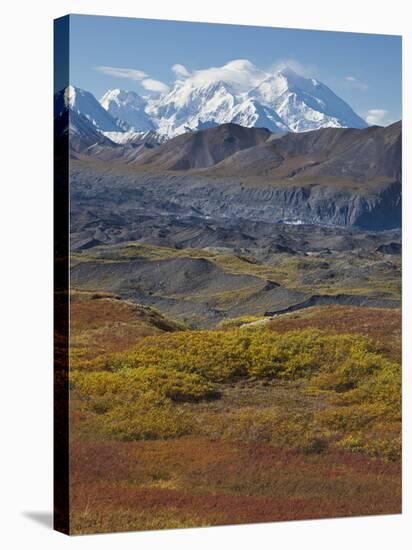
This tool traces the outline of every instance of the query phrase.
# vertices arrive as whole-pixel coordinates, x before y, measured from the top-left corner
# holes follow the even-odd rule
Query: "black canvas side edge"
[[[53,523],[54,529],[66,534],[70,533],[69,479],[69,386],[68,382],[69,360],[69,131],[69,111],[61,112],[61,104],[57,100],[57,93],[63,94],[63,90],[69,85],[69,16],[65,16],[54,21],[54,172],[54,337],[54,519]]]

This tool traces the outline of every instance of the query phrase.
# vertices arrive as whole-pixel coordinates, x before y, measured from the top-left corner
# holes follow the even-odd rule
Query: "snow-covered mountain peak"
[[[113,102],[120,106],[126,104],[130,105],[134,107],[140,107],[145,106],[146,102],[140,95],[133,91],[120,89],[108,90],[103,96],[100,101],[100,104],[107,110],[109,111],[110,103]]]
[[[352,110],[350,106],[346,103],[324,84],[314,78],[307,78],[298,74],[291,68],[287,66],[269,76],[250,92],[251,96],[268,108],[276,112],[290,130],[296,132],[313,130],[325,127],[349,127],[362,128],[368,125]]]
[[[121,127],[127,131],[132,130],[143,132],[154,129],[154,124],[150,117],[145,111],[148,105],[146,100],[137,93],[133,91],[118,89],[114,89],[106,92],[100,100],[101,105],[110,115],[118,120]]]
[[[288,89],[288,81],[282,74],[278,73],[276,74],[267,76],[263,81],[259,83],[256,87],[249,91],[248,95],[253,98],[265,104],[268,104],[273,101]]]
[[[106,111],[103,108],[93,95],[89,92],[81,89],[72,85],[68,85],[61,94],[56,94],[56,100],[58,107],[58,112],[62,112],[63,108],[68,109],[73,112],[80,114],[87,119],[98,130],[102,132],[107,131],[118,131],[120,128],[116,120]],[[60,100],[62,95],[63,102]]]
[[[308,78],[298,74],[290,67],[287,66],[282,69],[276,73],[276,77],[286,82],[288,87],[292,91],[296,90],[300,92],[305,91],[309,93],[319,93],[315,91],[324,88],[328,88],[315,78]]]
[[[68,85],[64,91],[64,104],[66,108],[71,108],[74,106],[76,98],[76,89],[73,85]]]
[[[168,138],[187,132],[231,122],[248,127],[265,127],[274,132],[299,132],[328,127],[347,127],[362,128],[368,126],[352,109],[327,86],[315,78],[306,78],[287,65],[274,72],[263,71],[246,59],[236,59],[218,67],[212,67],[191,72],[185,70],[184,74],[180,71],[173,86],[167,92],[156,96],[142,97],[136,92],[118,88],[107,91],[98,103],[90,93],[71,86],[66,89],[61,103],[65,107],[83,114],[99,130],[105,132],[127,132],[126,142],[130,141],[132,134],[153,131]],[[123,136],[116,136],[116,141],[123,141]]]

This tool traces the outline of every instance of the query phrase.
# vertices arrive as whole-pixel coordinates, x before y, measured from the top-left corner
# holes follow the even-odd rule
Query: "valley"
[[[400,513],[401,505],[401,332],[400,125],[365,130],[325,129],[273,139],[272,134],[231,124],[177,137],[153,147],[91,143],[80,135],[72,144],[70,164],[70,271],[71,331],[70,360],[71,532],[87,533],[266,521]],[[353,142],[362,154],[354,161]]]
[[[195,327],[213,327],[226,319],[250,315],[263,317],[315,305],[330,304],[395,308],[400,306],[401,235],[400,230],[400,125],[379,129],[354,130],[328,129],[271,139],[269,132],[229,124],[176,138],[143,154],[139,161],[131,162],[102,160],[93,150],[71,159],[71,217],[72,283],[77,289],[113,292],[126,299],[158,308],[161,312]],[[242,155],[248,160],[248,171],[243,177],[230,172],[229,167],[240,167]],[[362,148],[363,175],[359,175],[351,150]],[[267,160],[276,159],[271,171],[263,171],[262,148]],[[307,158],[310,151],[315,152],[320,160],[315,165]],[[303,177],[296,166],[308,166]],[[285,164],[290,171],[294,165],[293,173],[285,176]]]

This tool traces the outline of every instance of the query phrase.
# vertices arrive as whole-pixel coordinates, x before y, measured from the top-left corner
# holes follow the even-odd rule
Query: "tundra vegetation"
[[[70,384],[71,392],[71,531],[75,533],[182,527],[186,526],[390,513],[400,512],[401,492],[400,463],[401,443],[400,311],[395,309],[353,307],[336,305],[308,308],[259,323],[259,315],[234,319],[210,329],[195,329],[169,319],[152,308],[140,306],[109,293],[81,292],[71,292],[72,335]]]

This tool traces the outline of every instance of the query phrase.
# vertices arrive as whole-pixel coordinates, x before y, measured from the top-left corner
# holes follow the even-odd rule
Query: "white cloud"
[[[162,82],[148,77],[148,75],[143,71],[136,69],[114,67],[104,66],[97,66],[95,70],[113,77],[124,78],[130,79],[135,81],[139,81],[143,87],[147,90],[151,92],[162,93],[167,93],[169,90],[169,86]]]
[[[140,70],[126,68],[122,68],[105,66],[99,66],[94,69],[106,75],[117,77],[131,79],[136,81],[140,81],[148,76],[146,73]]]
[[[171,68],[172,70],[175,74],[177,78],[186,78],[190,76],[190,74],[188,70],[181,64],[174,64]]]
[[[192,87],[207,86],[222,81],[228,84],[233,89],[234,93],[242,93],[247,92],[258,85],[268,77],[285,68],[288,67],[303,77],[311,77],[316,70],[313,65],[304,66],[295,60],[291,59],[280,61],[274,64],[267,70],[262,70],[247,59],[235,59],[219,67],[212,67],[196,70],[184,78],[180,78],[181,70],[179,64],[179,68],[176,72],[176,64],[172,68],[177,76],[176,83],[186,88],[188,93]]]
[[[195,71],[185,80],[185,85],[190,87],[192,84],[196,86],[212,84],[221,80],[232,86],[236,92],[244,92],[257,85],[269,75],[257,67],[249,61],[244,59],[238,59],[227,63],[220,67],[212,67]]]
[[[369,125],[379,125],[384,126],[391,123],[393,121],[387,118],[388,111],[384,109],[373,108],[368,110],[365,119]]]
[[[149,78],[142,80],[141,85],[147,90],[153,92],[163,93],[167,93],[169,90],[169,86],[168,86],[164,83],[158,80],[157,80]]]
[[[350,82],[355,82],[357,79],[353,76],[349,75],[345,77],[345,81],[346,80]]]

